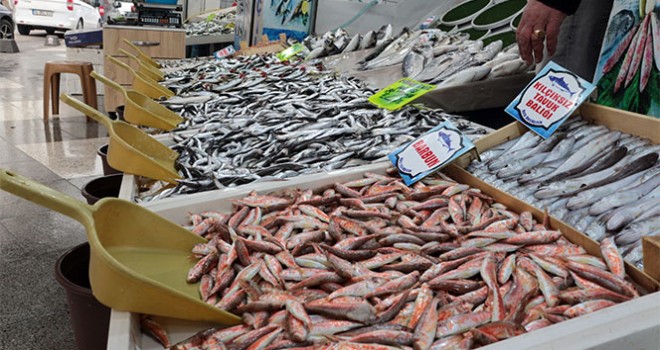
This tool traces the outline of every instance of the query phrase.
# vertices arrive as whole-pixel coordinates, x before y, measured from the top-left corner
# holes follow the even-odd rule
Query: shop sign
[[[214,52],[213,56],[218,60],[231,56],[236,52],[233,46],[234,45],[230,45],[219,51]]]
[[[281,61],[286,61],[300,52],[306,49],[304,45],[300,43],[296,43],[284,50],[277,54],[276,55],[277,58]]]
[[[421,96],[436,88],[436,86],[419,82],[409,78],[403,78],[373,95],[368,99],[371,103],[381,108],[392,110],[396,110],[402,107]]]
[[[549,137],[592,92],[595,86],[555,63],[551,62],[546,65],[505,110],[510,115],[544,138]]]
[[[413,141],[399,148],[388,156],[391,161],[397,168],[406,185],[410,185],[435,172],[474,147],[471,141],[466,137],[450,122],[446,121]]]

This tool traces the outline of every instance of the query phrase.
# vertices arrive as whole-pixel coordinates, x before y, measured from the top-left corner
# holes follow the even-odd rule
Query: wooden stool
[[[93,66],[91,62],[69,61],[53,61],[45,63],[44,74],[44,86],[43,90],[44,96],[44,121],[47,121],[49,116],[49,98],[52,98],[52,110],[53,114],[59,114],[59,99],[60,73],[69,73],[76,74],[80,77],[83,93],[83,98],[85,103],[95,109],[97,109],[97,97],[95,80],[89,75],[93,70]]]

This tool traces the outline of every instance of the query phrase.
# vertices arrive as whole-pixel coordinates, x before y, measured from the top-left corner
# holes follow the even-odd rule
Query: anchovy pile
[[[189,22],[183,25],[187,36],[188,37],[229,34],[233,34],[234,32],[236,17],[236,13],[235,9],[231,11],[223,12],[217,14],[211,18],[197,21]]]
[[[601,246],[604,259],[588,255],[584,249],[566,240],[561,233],[535,221],[529,211],[518,214],[507,209],[479,190],[456,182],[443,175],[425,179],[411,188],[405,186],[400,178],[367,172],[363,178],[335,185],[322,191],[288,189],[269,195],[251,195],[235,201],[232,214],[209,211],[191,216],[193,232],[206,238],[209,242],[196,245],[191,252],[200,260],[190,270],[186,281],[199,284],[200,298],[207,303],[242,316],[243,324],[232,327],[206,329],[171,347],[166,332],[152,324],[148,327],[167,348],[174,349],[339,349],[470,349],[480,347],[599,310],[640,296],[635,286],[625,279],[623,260],[610,240]]]
[[[489,78],[493,78],[521,73],[531,68],[519,56],[515,44],[503,51],[502,41],[495,41],[484,47],[483,41],[479,40],[475,41],[468,40],[469,35],[465,33],[447,33],[438,29],[419,30],[412,32],[404,29],[403,33],[395,39],[391,39],[384,43],[362,62],[362,69],[368,70],[402,63],[402,71],[404,76],[443,87],[471,82]]]
[[[311,35],[304,39],[303,43],[308,50],[305,55],[305,59],[310,60],[315,58],[319,58],[342,53],[352,52],[358,50],[370,49],[382,44],[391,40],[393,36],[393,30],[392,25],[388,24],[375,31],[371,30],[363,36],[358,33],[351,38],[345,29],[340,28],[335,31],[330,31],[319,37]]]
[[[178,77],[167,78],[165,85],[177,92],[178,96],[164,102],[186,119],[178,130],[197,129],[197,133],[174,132],[173,139],[177,143],[171,147],[181,154],[175,165],[184,178],[177,186],[140,200],[153,200],[179,194],[193,193],[260,181],[279,179],[310,173],[366,164],[384,157],[396,148],[447,120],[451,121],[468,137],[475,139],[487,133],[486,129],[438,110],[425,110],[409,107],[393,112],[377,108],[367,101],[374,92],[355,79],[327,74],[308,74],[305,67],[294,64],[280,63],[271,56],[254,56],[200,64],[186,71],[180,70],[175,73]]]
[[[604,126],[591,124],[577,117],[569,119],[555,134],[545,140],[530,132],[481,154],[482,162],[473,162],[468,168],[473,174],[507,192],[517,196],[540,209],[547,208],[551,214],[573,226],[593,239],[599,241],[612,236],[628,261],[642,268],[642,253],[641,236],[660,235],[660,163],[658,159],[660,147],[645,139],[608,129]]]

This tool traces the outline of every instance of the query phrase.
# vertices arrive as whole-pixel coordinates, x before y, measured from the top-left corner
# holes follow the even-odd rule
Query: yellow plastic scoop
[[[172,130],[179,124],[184,121],[184,118],[146,96],[137,91],[131,90],[126,90],[120,85],[106,77],[93,71],[90,76],[99,81],[123,94],[125,99],[125,105],[124,119],[131,123],[146,126],[162,129],[168,131]]]
[[[143,61],[138,58],[138,56],[133,55],[125,50],[123,49],[119,49],[120,52],[124,54],[129,58],[135,60],[138,64],[138,71],[146,75],[155,81],[162,81],[164,78],[164,73],[158,69]]]
[[[93,294],[102,303],[114,309],[183,319],[219,322],[226,325],[239,323],[241,318],[206,303],[200,299],[197,284],[186,283],[187,271],[195,264],[190,252],[193,246],[206,240],[134,203],[116,198],[104,198],[92,206],[16,174],[0,169],[0,188],[28,200],[61,213],[80,222],[86,229],[91,251],[89,274]]]
[[[123,121],[112,121],[96,110],[82,102],[77,100],[66,94],[61,94],[61,100],[76,109],[105,126],[110,134],[107,162],[114,168],[125,172],[172,183],[181,177],[175,169],[174,164],[179,154],[156,140],[137,128]]]
[[[138,54],[138,58],[144,62],[154,67],[155,68],[161,68],[160,64],[159,64],[148,55],[146,54],[138,47],[129,40],[125,38],[124,37],[123,41],[135,50]]]
[[[120,67],[128,71],[133,77],[132,88],[137,91],[138,91],[151,98],[155,99],[159,99],[162,97],[170,98],[175,95],[172,91],[161,85],[146,75],[142,73],[134,71],[130,66],[112,56],[106,55],[109,60]]]

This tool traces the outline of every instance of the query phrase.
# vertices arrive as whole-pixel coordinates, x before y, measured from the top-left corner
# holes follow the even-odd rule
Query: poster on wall
[[[312,31],[315,19],[315,12],[316,0],[255,0],[255,14],[253,44],[260,39],[262,35],[267,35],[269,40],[278,40],[280,33],[284,33],[287,38],[291,38],[301,41]]]
[[[597,82],[598,92],[597,103],[604,105],[660,118],[660,0],[614,0],[613,6],[595,74],[594,81]]]

